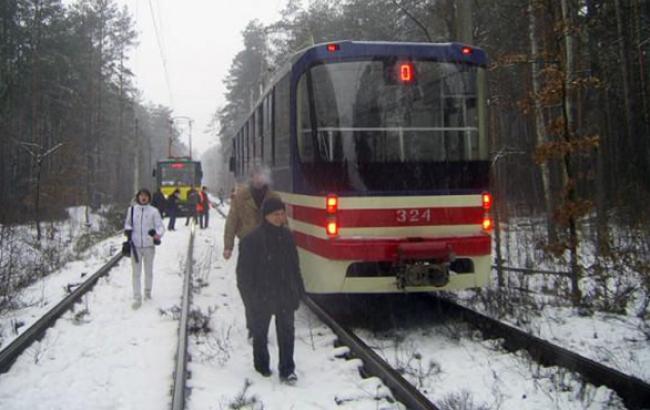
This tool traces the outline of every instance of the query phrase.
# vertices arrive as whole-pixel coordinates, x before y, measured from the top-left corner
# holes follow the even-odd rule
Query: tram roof
[[[456,42],[439,43],[409,42],[356,41],[346,40],[316,44],[302,49],[291,55],[282,68],[274,73],[272,80],[268,84],[274,84],[294,66],[320,61],[336,62],[336,61],[354,58],[399,56],[431,59],[441,61],[487,66],[488,60],[484,50],[472,45]],[[338,48],[334,51],[327,50],[330,45],[334,45]],[[469,54],[463,53],[464,48],[470,50]]]

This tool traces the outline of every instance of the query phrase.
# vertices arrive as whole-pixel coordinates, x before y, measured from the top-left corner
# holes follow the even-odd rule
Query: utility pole
[[[173,130],[173,119],[169,119],[169,133],[168,152],[168,158],[172,158],[172,150]]]
[[[36,182],[35,180],[36,190],[34,200],[34,215],[37,233],[38,246],[40,246],[40,242],[42,235],[40,225],[40,191],[41,185],[42,165],[44,160],[49,156],[61,148],[63,144],[59,143],[45,151],[44,147],[39,144],[26,142],[16,141],[19,147],[23,148],[34,159],[37,168],[36,173]]]
[[[135,118],[134,127],[135,152],[134,155],[134,179],[133,194],[139,190],[140,174],[139,147],[140,149],[139,138],[139,125],[138,118]]]
[[[189,155],[190,161],[192,158],[192,124],[193,122],[190,118],[189,123]]]
[[[189,148],[189,158],[191,161],[192,157],[192,127],[193,121],[194,120],[189,117],[185,116],[174,116],[170,121],[171,126],[173,127],[173,122],[176,120],[184,120],[188,122],[189,126],[189,144],[188,142]],[[170,138],[170,152],[171,152],[171,136]],[[171,153],[170,153],[170,157],[171,157]]]

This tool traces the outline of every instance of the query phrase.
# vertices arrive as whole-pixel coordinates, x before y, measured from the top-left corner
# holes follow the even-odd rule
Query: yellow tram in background
[[[156,180],[156,188],[159,188],[167,199],[177,188],[180,192],[180,199],[178,203],[179,211],[179,215],[185,215],[189,214],[188,193],[191,188],[201,188],[203,173],[200,161],[193,160],[188,157],[175,157],[158,161],[154,173]]]

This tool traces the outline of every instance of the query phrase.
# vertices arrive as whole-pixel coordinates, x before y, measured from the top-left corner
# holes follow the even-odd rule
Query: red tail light
[[[482,227],[484,231],[488,232],[492,231],[493,227],[493,222],[492,218],[488,215],[485,215],[482,222]]]
[[[334,52],[339,50],[340,48],[341,47],[337,44],[335,43],[331,43],[326,45],[327,49],[329,52]]]
[[[331,194],[327,196],[326,201],[326,210],[328,214],[334,214],[337,212],[338,208],[338,198],[335,194]]]
[[[489,193],[483,193],[482,196],[482,205],[484,209],[484,210],[489,211],[491,208],[493,203],[493,199],[491,194]]]
[[[326,229],[328,236],[333,237],[338,236],[339,228],[336,220],[329,220],[327,223]]]
[[[328,236],[330,237],[334,237],[338,236],[339,228],[336,216],[338,209],[338,196],[334,194],[329,194],[326,198],[326,209],[327,217],[325,229]]]
[[[485,191],[481,196],[481,200],[484,211],[484,216],[482,222],[482,229],[486,232],[491,232],[494,227],[494,223],[490,211],[493,205],[493,198],[491,194]]]
[[[461,51],[463,55],[468,56],[470,56],[473,52],[473,51],[471,47],[462,47]]]

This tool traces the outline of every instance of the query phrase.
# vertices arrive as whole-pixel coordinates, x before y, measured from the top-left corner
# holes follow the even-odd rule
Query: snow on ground
[[[160,309],[168,313],[173,305],[178,305],[182,286],[182,268],[189,237],[189,228],[169,233],[164,236],[164,245],[157,248],[154,272],[153,300],[147,302],[137,311],[132,310],[131,266],[129,261],[124,259],[105,277],[99,280],[93,291],[85,297],[83,303],[77,304],[74,312],[67,312],[46,334],[44,338],[19,357],[9,372],[0,376],[0,407],[6,409],[161,409],[167,406],[176,346],[177,322],[168,314],[161,315]],[[79,267],[76,263],[70,265],[45,286],[53,293],[61,292],[65,277],[78,281]],[[96,266],[83,266],[93,274],[105,261],[96,260]],[[59,301],[48,298],[48,307]],[[29,317],[34,317],[43,312],[39,309]],[[111,240],[118,242],[122,239],[118,237]]]
[[[160,409],[169,407],[177,323],[170,311],[180,303],[183,265],[190,231],[180,218],[175,232],[167,232],[157,250],[154,271],[153,299],[134,312],[131,308],[131,269],[128,261],[122,260],[73,311],[68,313],[36,344],[17,360],[10,372],[0,375],[0,409]],[[191,376],[188,383],[192,390],[186,406],[190,410],[239,408],[262,409],[399,409],[403,407],[386,399],[391,395],[377,379],[361,379],[358,372],[359,360],[345,360],[346,349],[334,347],[335,335],[302,305],[296,315],[296,341],[295,358],[299,380],[295,387],[280,384],[276,369],[277,353],[273,323],[269,335],[273,375],[266,379],[255,372],[252,365],[252,347],[247,343],[242,303],[236,290],[235,275],[236,254],[227,262],[221,258],[224,219],[212,210],[209,229],[197,231],[194,272],[196,284],[205,284],[193,298],[193,307],[210,316],[210,333],[190,336]],[[391,336],[364,334],[388,360],[412,367],[411,379],[436,402],[455,394],[456,400],[474,401],[475,408],[521,409],[578,408],[601,409],[619,407],[608,389],[590,387],[583,392],[586,399],[580,402],[581,390],[576,381],[559,368],[539,369],[520,355],[511,355],[495,347],[496,342],[454,336],[453,332],[428,329],[397,331]],[[17,321],[31,322],[66,294],[63,289],[69,282],[79,282],[81,271],[91,275],[118,249],[122,238],[117,236],[100,244],[86,261],[73,263],[28,289],[22,297],[35,302],[32,306],[1,317],[0,322]],[[538,323],[538,327],[551,329],[555,339],[577,339],[579,332],[571,333],[570,328],[595,329],[601,336],[590,341],[601,349],[611,349],[606,330],[600,330],[598,320],[610,320],[606,317],[584,318],[585,323],[578,325],[570,315],[560,326],[553,320]],[[426,374],[432,360],[441,370]],[[637,357],[647,357],[636,351],[619,354]],[[633,328],[626,335],[637,338]],[[641,351],[647,354],[647,344]]]
[[[273,321],[270,327],[269,340],[272,374],[271,378],[264,378],[253,369],[252,358],[252,347],[248,344],[242,303],[236,288],[235,269],[237,253],[228,261],[221,259],[224,219],[218,217],[211,220],[213,224],[208,232],[200,231],[197,240],[197,248],[195,274],[206,279],[209,285],[193,298],[193,306],[199,306],[204,313],[212,308],[211,332],[198,338],[193,338],[190,352],[193,359],[189,367],[193,377],[189,382],[192,392],[187,406],[187,410],[226,409],[239,401],[252,403],[249,408],[262,409],[401,409],[401,405],[391,403],[384,398],[390,394],[378,379],[361,379],[357,368],[362,364],[357,360],[347,360],[336,357],[345,353],[347,349],[334,347],[335,335],[303,306],[297,311],[295,352],[296,372],[299,379],[295,386],[288,386],[280,383],[277,370],[277,352]]]
[[[486,340],[466,329],[463,323],[397,330],[383,336],[355,328],[358,335],[394,367],[405,369],[404,376],[432,401],[442,408],[497,409],[508,410],[531,409],[625,409],[614,392],[605,387],[584,386],[573,375],[562,369],[555,367],[544,368],[531,361],[525,353],[511,354],[502,350],[499,341]],[[459,406],[460,403],[474,403],[468,407]]]
[[[642,319],[619,315],[597,312],[589,317],[582,317],[573,308],[545,307],[539,320],[531,326],[531,332],[546,340],[566,348],[607,366],[650,383],[650,344],[648,340],[649,335],[643,332]]]

